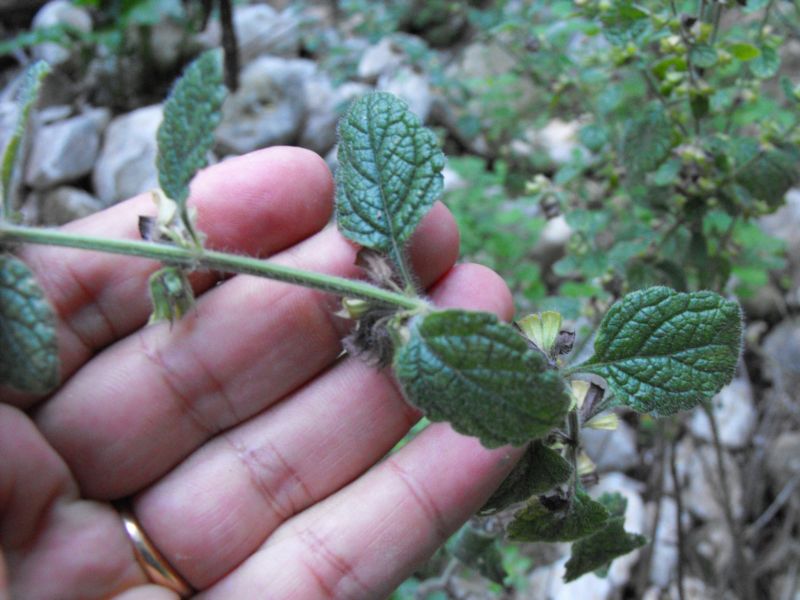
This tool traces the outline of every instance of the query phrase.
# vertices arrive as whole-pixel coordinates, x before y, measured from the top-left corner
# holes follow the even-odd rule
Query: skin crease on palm
[[[148,316],[147,275],[159,266],[151,261],[61,248],[25,247],[19,253],[33,269],[57,312],[63,386],[45,400],[0,390],[0,599],[176,598],[171,591],[148,584],[110,500],[128,498],[143,529],[174,567],[207,599],[256,598],[384,598],[483,504],[513,466],[519,451],[507,447],[491,451],[437,423],[389,458],[386,454],[420,416],[405,403],[387,371],[379,371],[355,357],[337,358],[349,322],[335,316],[338,298],[304,288],[246,276],[221,278],[205,272],[191,276],[198,296],[197,308],[176,325],[145,326]],[[295,148],[270,148],[205,169],[192,185],[192,200],[210,248],[265,257],[305,269],[358,278],[354,247],[329,224],[334,184],[325,163],[313,153]],[[507,320],[512,314],[511,294],[496,274],[476,265],[457,265],[458,233],[450,212],[438,203],[423,221],[411,244],[411,263],[436,304],[495,312]],[[137,215],[155,212],[148,194],[67,226],[70,230],[98,236],[135,238]]]

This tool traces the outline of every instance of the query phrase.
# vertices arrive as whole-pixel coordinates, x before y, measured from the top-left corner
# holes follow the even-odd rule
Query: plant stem
[[[763,40],[765,34],[765,30],[769,20],[770,14],[772,10],[776,0],[770,0],[764,10],[764,14],[761,22],[759,28],[757,36],[757,43],[760,44]]]
[[[368,283],[325,274],[307,271],[255,258],[208,250],[194,251],[170,245],[133,240],[99,238],[68,233],[60,231],[4,224],[0,224],[0,243],[18,242],[68,247],[141,257],[193,269],[203,269],[254,275],[342,295],[371,300],[411,310],[423,310],[430,306],[425,300],[382,289]]]
[[[450,588],[452,581],[461,563],[456,558],[452,558],[440,576],[435,578],[426,580],[421,583],[413,595],[415,599],[423,600],[427,599],[436,592],[444,592],[448,598],[452,597]]]
[[[725,466],[724,457],[716,417],[711,406],[705,403],[700,404],[706,415],[711,429],[713,445],[717,464],[717,472],[722,490],[721,504],[723,509],[723,513],[733,541],[733,554],[736,573],[740,581],[740,587],[739,592],[743,600],[749,600],[756,597],[756,593],[754,581],[750,576],[751,566],[743,551],[745,547],[741,529],[738,521],[734,516],[731,504],[731,488],[729,484],[727,470]]]
[[[580,445],[580,424],[577,409],[570,411],[568,418],[568,459],[573,468],[572,479],[572,497],[574,498],[577,494],[580,477],[578,471],[578,453]]]
[[[716,3],[714,6],[713,27],[710,42],[712,46],[716,43],[717,35],[718,35],[721,18],[723,7],[721,3]]]
[[[676,522],[678,551],[677,572],[677,585],[679,600],[685,600],[684,577],[685,546],[682,522],[683,509],[681,488],[676,463],[677,435],[673,440],[670,453],[670,470],[673,481],[674,497],[676,504]]]
[[[647,66],[643,64],[639,66],[639,70],[643,77],[647,87],[651,93],[655,96],[664,107],[668,114],[669,114],[670,107],[668,101],[660,91]],[[679,128],[684,135],[684,136],[688,137],[689,133],[685,126],[677,118],[672,120]]]

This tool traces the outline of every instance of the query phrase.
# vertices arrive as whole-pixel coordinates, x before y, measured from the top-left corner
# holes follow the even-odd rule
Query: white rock
[[[90,173],[97,157],[100,144],[101,134],[110,117],[109,109],[91,109],[83,114],[72,118],[39,127],[34,136],[30,155],[25,174],[25,183],[36,189],[43,189],[64,182],[73,181]]]
[[[365,84],[354,82],[348,82],[335,89],[326,75],[320,74],[305,81],[304,88],[304,94],[306,101],[307,115],[299,139],[299,145],[312,150],[323,156],[336,144],[336,131],[338,119],[344,112],[347,106],[352,100],[369,92],[371,88]]]
[[[713,399],[713,412],[716,418],[721,445],[731,448],[743,448],[748,444],[753,433],[757,420],[758,414],[754,402],[752,389],[748,380],[740,378],[733,381],[722,389]],[[705,411],[697,410],[693,413],[689,426],[694,436],[705,441],[713,441],[713,436],[708,417]]]
[[[338,167],[338,143],[323,157],[331,172],[335,174]]]
[[[61,225],[89,215],[103,209],[101,202],[83,190],[67,186],[63,186],[43,193],[40,202],[40,218],[43,225]]]
[[[297,138],[306,113],[305,81],[315,75],[316,67],[312,61],[297,59],[286,59],[263,56],[250,63],[242,72],[239,89],[228,97],[223,106],[223,119],[216,132],[216,137],[221,154],[242,154],[258,148],[294,142]]]
[[[771,585],[772,595],[769,597],[784,600],[800,600],[800,574],[795,566],[789,568],[789,571],[774,578]]]
[[[458,76],[473,79],[483,79],[511,71],[517,62],[510,52],[498,44],[489,44],[478,42],[468,45],[461,54],[458,60],[451,68],[457,71]]]
[[[713,598],[717,598],[707,587],[702,580],[692,577],[684,577],[684,589],[685,595],[684,600],[709,600]],[[676,581],[677,580],[673,580],[668,590],[664,590],[654,586],[647,589],[642,597],[642,600],[681,600]],[[726,595],[719,600],[729,600],[730,597]]]
[[[718,468],[715,450],[711,445],[697,445],[687,438],[679,443],[677,451],[676,462],[678,474],[681,481],[684,507],[700,519],[711,521],[722,521],[724,517],[723,499],[724,495],[718,472]],[[723,462],[730,491],[729,501],[735,518],[742,517],[744,493],[740,468],[728,452],[723,451]],[[666,479],[666,487],[672,490],[672,477]]]
[[[18,214],[20,218],[20,222],[25,225],[35,226],[40,224],[40,213],[39,209],[40,199],[40,192],[32,190],[26,197],[22,203],[18,208]]]
[[[800,476],[800,431],[787,431],[780,434],[769,446],[767,452],[767,470],[774,489],[779,491],[796,477]]]
[[[531,252],[532,258],[541,265],[550,265],[563,256],[565,252],[565,248],[572,234],[572,229],[567,222],[564,215],[560,215],[552,219],[549,219],[545,225],[534,247]]]
[[[367,49],[363,54],[357,68],[358,77],[363,80],[369,82],[375,82],[380,76],[393,73],[405,62],[405,54],[390,37],[384,37],[381,41]]]
[[[617,430],[597,430],[589,428],[583,429],[581,433],[584,449],[595,464],[599,472],[616,471],[625,471],[639,464],[639,453],[637,449],[637,440],[636,433],[625,421],[620,421]]]
[[[246,65],[260,56],[268,55],[288,57],[295,56],[299,53],[300,40],[300,22],[293,10],[289,8],[280,13],[266,4],[235,6],[233,17],[234,28],[236,32],[241,64]]]
[[[796,234],[800,227],[800,188],[795,188],[786,193],[784,205],[773,214],[762,217],[759,221],[762,228],[768,235],[782,240],[787,243],[786,255],[789,273],[796,288],[800,285],[800,237]]]
[[[497,157],[505,148],[495,141],[489,142],[485,136],[475,133],[488,130],[495,118],[492,108],[487,106],[484,94],[489,85],[500,85],[494,82],[509,73],[517,62],[515,58],[499,44],[488,44],[477,42],[466,47],[461,54],[446,67],[445,72],[447,77],[463,85],[463,91],[457,88],[446,91],[448,98],[435,102],[436,117],[468,150],[486,157]],[[504,81],[504,95],[509,98],[507,110],[520,114],[528,114],[542,92],[530,79],[522,77],[512,81]],[[475,123],[476,116],[481,122]],[[471,124],[465,128],[465,123]]]
[[[67,105],[55,105],[42,108],[37,112],[36,119],[39,125],[45,125],[65,120],[73,115],[73,110],[71,106]]]
[[[141,108],[113,119],[106,131],[103,145],[92,175],[95,193],[103,204],[107,206],[135,195],[158,187],[157,173],[155,163],[157,151],[156,132],[162,120],[163,110],[160,104]]]
[[[772,381],[774,389],[780,393],[792,395],[800,388],[800,343],[800,321],[787,319],[774,328],[765,338],[762,345],[765,362],[765,371],[768,378]]]
[[[42,29],[61,25],[71,27],[88,34],[92,29],[92,22],[90,14],[84,9],[77,6],[67,0],[53,0],[43,6],[35,15],[32,22],[32,29]],[[71,56],[71,48],[51,42],[47,42],[33,47],[33,54],[36,59],[43,60],[55,66],[67,62]]]
[[[433,96],[428,78],[424,75],[417,72],[410,67],[402,67],[394,73],[382,75],[378,80],[377,89],[395,94],[407,102],[410,110],[418,116],[421,122],[425,122],[428,118],[433,102]]]
[[[557,119],[553,119],[543,128],[530,130],[524,135],[533,148],[537,148],[544,152],[555,165],[562,165],[571,161],[576,151],[586,153],[585,149],[578,143],[577,136],[580,125],[577,121],[567,122]]]
[[[443,181],[443,192],[446,193],[448,192],[466,188],[469,184],[460,174],[448,166],[445,166],[442,171]]]
[[[653,545],[650,567],[650,581],[662,588],[667,588],[676,575],[679,555],[678,550],[677,505],[674,499],[667,496],[662,496],[661,500],[655,539],[651,541]],[[655,505],[653,502],[649,507],[653,520],[655,517]],[[684,518],[689,517],[688,513],[684,513]]]
[[[727,573],[733,560],[734,541],[729,528],[725,521],[711,521],[698,528],[683,528],[689,534],[687,544],[712,567],[714,573]]]
[[[535,595],[530,597],[545,600],[605,600],[611,596],[614,587],[609,578],[600,578],[593,573],[589,573],[569,583],[564,582],[565,565],[568,560],[568,556],[566,556],[555,564],[541,569],[536,569],[532,575],[531,583],[536,585],[545,592],[541,595]]]

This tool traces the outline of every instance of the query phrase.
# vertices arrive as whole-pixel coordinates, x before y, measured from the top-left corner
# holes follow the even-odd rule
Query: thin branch
[[[716,418],[712,410],[706,403],[701,405],[709,421],[716,458],[718,475],[722,489],[722,506],[725,519],[733,539],[733,548],[736,572],[740,579],[740,592],[743,600],[755,599],[755,583],[750,574],[750,566],[743,552],[744,542],[739,524],[734,516],[731,504],[731,491],[721,443]]]
[[[678,548],[677,575],[678,579],[677,583],[679,599],[686,600],[684,585],[685,542],[682,522],[683,508],[681,488],[676,463],[677,435],[672,444],[670,454],[670,470],[673,481],[674,496],[677,508],[676,513],[677,542]]]
[[[713,25],[711,37],[710,42],[712,46],[716,43],[717,35],[718,35],[722,12],[723,10],[723,6],[721,2],[717,2],[714,7],[715,9],[713,20]]]
[[[658,88],[656,82],[655,83],[646,65],[642,65],[639,69],[644,78],[649,91],[658,99],[668,112],[670,109],[669,103]],[[680,129],[683,134],[688,137],[689,133],[685,126],[679,120],[675,119],[674,121]]]
[[[759,45],[763,40],[765,33],[766,26],[767,26],[771,11],[775,3],[775,0],[770,0],[764,10],[764,14],[758,30],[757,39],[756,41]]]
[[[414,592],[414,596],[415,600],[426,600],[432,594],[439,591],[444,592],[450,597],[452,596],[451,591],[451,582],[460,564],[457,558],[452,558],[445,569],[439,577],[434,578],[423,581]]]
[[[231,0],[219,0],[220,20],[222,31],[222,44],[224,49],[225,77],[227,87],[233,92],[237,90],[239,82],[239,56],[237,38],[236,32],[233,23]]]
[[[761,529],[771,521],[787,501],[791,498],[793,493],[800,483],[800,474],[797,474],[784,486],[771,504],[761,515],[758,519],[747,528],[745,535],[746,539],[751,539]]]
[[[655,506],[655,511],[649,534],[650,543],[642,549],[642,555],[639,564],[635,584],[635,597],[639,598],[643,596],[650,583],[650,574],[661,514],[664,491],[666,448],[666,433],[663,420],[658,420],[657,424],[658,432],[656,452],[652,469],[649,474],[648,487],[655,487],[655,492],[651,500]]]

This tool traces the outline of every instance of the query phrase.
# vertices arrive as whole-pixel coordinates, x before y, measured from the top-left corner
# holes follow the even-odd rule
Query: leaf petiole
[[[425,311],[431,307],[425,299],[412,297],[380,288],[366,282],[303,270],[255,258],[208,250],[196,250],[181,248],[176,246],[136,240],[123,240],[92,237],[52,230],[0,223],[0,243],[17,242],[52,245],[141,257],[192,269],[203,269],[253,275],[303,286],[345,296],[371,300],[405,309]]]

